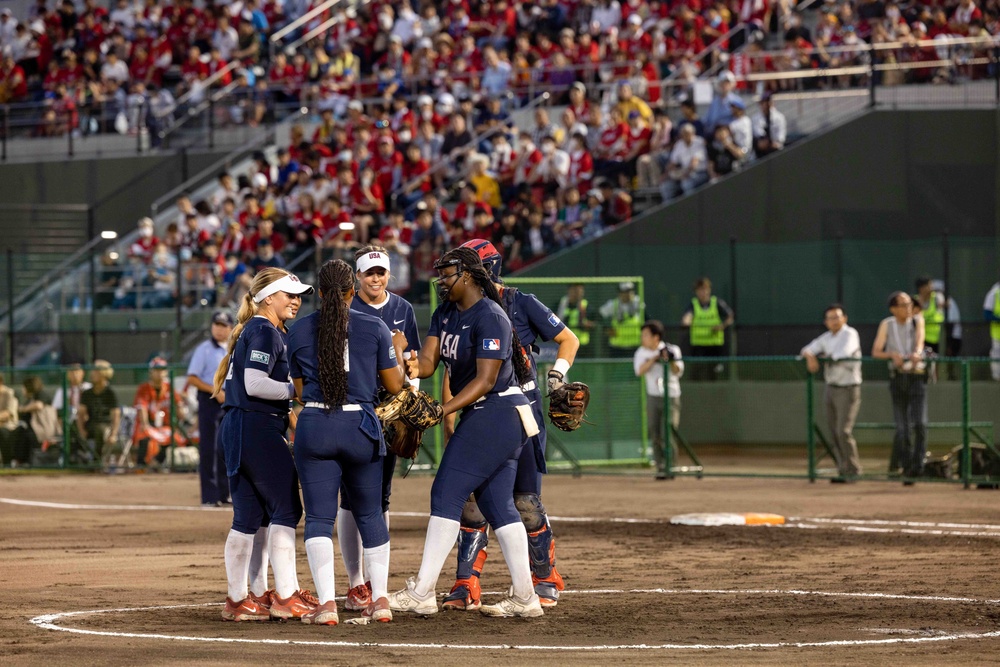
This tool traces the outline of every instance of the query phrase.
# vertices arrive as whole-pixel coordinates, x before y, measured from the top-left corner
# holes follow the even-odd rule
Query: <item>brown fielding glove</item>
[[[566,432],[577,430],[585,420],[585,414],[590,398],[589,386],[581,382],[571,382],[560,386],[548,394],[550,401],[548,415],[553,425]]]
[[[400,457],[415,459],[419,451],[424,430],[440,423],[443,417],[443,409],[440,403],[426,393],[406,387],[398,393],[388,398],[375,408],[376,414],[382,422],[388,448]]]

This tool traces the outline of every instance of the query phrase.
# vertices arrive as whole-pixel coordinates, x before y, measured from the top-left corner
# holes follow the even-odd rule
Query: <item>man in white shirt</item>
[[[688,122],[680,126],[679,137],[670,155],[667,169],[666,178],[661,187],[661,195],[665,201],[671,199],[679,193],[687,194],[708,181],[706,144],[703,138],[696,135],[694,126]]]
[[[664,325],[656,320],[649,320],[643,324],[641,331],[641,346],[634,352],[633,363],[635,375],[644,379],[647,398],[647,425],[650,439],[653,444],[653,453],[656,466],[656,480],[664,480],[670,477],[664,450],[664,361],[670,366],[666,385],[666,392],[669,403],[671,432],[669,438],[673,461],[677,460],[677,447],[672,431],[679,426],[681,389],[679,381],[684,371],[681,349],[664,341]]]
[[[839,476],[830,480],[835,483],[851,483],[862,473],[853,428],[860,407],[862,374],[860,359],[862,355],[858,333],[855,329],[847,325],[847,317],[840,304],[832,304],[825,310],[824,323],[828,330],[803,348],[800,353],[805,359],[809,373],[818,373],[820,357],[826,361],[824,372],[826,384],[825,405]]]
[[[755,152],[758,158],[777,151],[783,149],[787,138],[787,121],[784,115],[774,107],[770,92],[765,92],[762,96],[759,103],[759,110],[752,119]]]

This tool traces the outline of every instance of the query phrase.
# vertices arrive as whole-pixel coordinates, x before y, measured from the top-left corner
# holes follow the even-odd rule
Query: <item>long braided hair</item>
[[[232,355],[238,340],[247,322],[258,313],[259,305],[252,299],[263,288],[287,275],[291,275],[288,271],[275,267],[267,267],[256,274],[247,293],[243,296],[237,315],[237,323],[230,335],[226,354],[221,361],[215,373],[213,384],[213,396],[218,395],[225,381]]]
[[[509,319],[510,315],[503,301],[489,271],[485,268],[479,255],[475,250],[465,247],[459,247],[448,251],[442,257],[440,261],[445,262],[452,260],[460,261],[460,272],[469,272],[474,281],[482,290],[485,296],[489,298],[500,306]],[[532,378],[530,369],[524,357],[519,351],[523,349],[516,331],[512,325],[513,352],[512,359],[515,374],[518,384],[522,385],[528,383]]]
[[[319,317],[317,346],[319,369],[319,381],[324,400],[328,406],[344,405],[347,395],[347,371],[345,367],[345,355],[347,347],[349,316],[349,305],[344,301],[344,297],[354,285],[354,271],[351,266],[342,260],[336,259],[325,262],[319,271],[318,282],[322,297]]]

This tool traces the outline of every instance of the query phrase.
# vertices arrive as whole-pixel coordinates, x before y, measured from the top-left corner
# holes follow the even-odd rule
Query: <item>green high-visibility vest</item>
[[[1000,322],[996,321],[990,322],[990,334],[992,339],[995,340],[1000,341]],[[998,290],[995,295],[993,312],[995,317],[1000,318],[1000,290]]]
[[[690,328],[690,342],[692,346],[704,347],[724,345],[724,330],[715,331],[714,327],[723,324],[717,305],[717,297],[711,296],[708,308],[702,308],[697,298],[692,298],[692,308],[693,316]]]
[[[572,330],[577,336],[581,346],[588,345],[590,338],[590,333],[584,330],[581,324],[581,312],[586,310],[588,303],[586,299],[582,299],[575,307],[569,306],[568,303],[564,306],[564,319],[566,326]]]
[[[944,313],[937,308],[936,297],[936,293],[932,291],[930,295],[928,307],[923,311],[923,315],[925,323],[925,341],[929,344],[937,344],[940,339],[941,331],[944,320]]]
[[[641,329],[643,322],[639,314],[625,314],[619,319],[621,303],[616,300],[612,326],[612,334],[609,339],[610,346],[614,348],[634,348],[640,345],[641,339]]]

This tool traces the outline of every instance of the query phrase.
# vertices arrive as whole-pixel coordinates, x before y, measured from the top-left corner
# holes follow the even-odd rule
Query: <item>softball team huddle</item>
[[[241,305],[226,356],[216,373],[214,391],[224,393],[224,415],[219,427],[235,514],[225,548],[228,593],[222,619],[238,621],[299,618],[306,624],[335,625],[340,622],[335,595],[333,534],[335,521],[349,586],[345,609],[362,613],[347,623],[390,622],[394,611],[428,615],[444,610],[476,610],[491,617],[541,617],[544,607],[555,605],[564,583],[555,568],[554,540],[540,497],[545,444],[541,397],[530,347],[538,338],[559,343],[558,358],[548,378],[549,390],[562,383],[579,346],[576,336],[534,297],[501,286],[499,255],[487,241],[473,241],[447,252],[435,266],[441,306],[435,310],[426,339],[420,345],[412,306],[387,290],[391,267],[385,250],[375,245],[358,250],[355,268],[338,259],[324,263],[317,277],[321,308],[289,328],[305,295],[314,290],[283,269],[268,268],[258,273]],[[432,375],[443,361],[448,379],[443,414],[459,416],[431,489],[430,515],[420,569],[399,592],[388,593],[389,553],[388,506],[395,456],[388,452],[376,412],[380,387],[391,394]],[[512,578],[511,590],[495,605],[481,603],[479,580],[486,557],[488,527],[500,545]],[[300,587],[296,572],[295,531],[305,504],[305,546],[316,594]],[[456,583],[438,608],[437,580],[457,540],[459,547]],[[290,425],[295,431],[294,458],[284,437]],[[304,405],[297,419],[289,409],[292,398]],[[274,574],[274,589],[267,586],[268,563]]]

